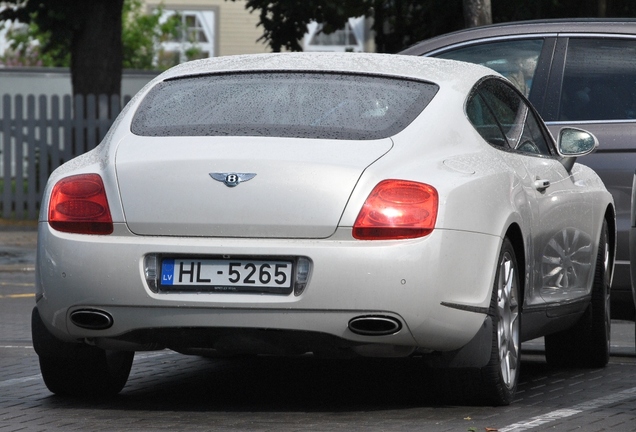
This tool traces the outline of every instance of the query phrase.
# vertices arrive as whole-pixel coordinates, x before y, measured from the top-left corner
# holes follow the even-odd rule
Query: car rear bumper
[[[236,329],[261,329],[322,333],[351,342],[415,347],[433,351],[452,351],[466,345],[482,327],[490,302],[500,238],[476,233],[438,229],[425,238],[402,241],[358,241],[351,238],[349,229],[339,230],[334,237],[322,240],[188,238],[134,236],[122,225],[117,225],[113,234],[108,236],[91,236],[60,233],[41,222],[39,229],[36,281],[37,306],[44,323],[56,337],[68,341],[100,338],[124,340],[133,333],[151,330],[160,335],[163,329]],[[301,295],[280,295],[213,293],[157,293],[150,289],[144,277],[144,256],[155,253],[208,255],[225,254],[248,256],[306,256],[312,261],[311,276],[307,287]],[[400,324],[398,330],[390,334],[373,335],[357,334],[348,325],[353,318],[379,315]],[[113,322],[106,328],[93,329],[80,326],[70,318],[75,312],[92,310],[107,314]]]

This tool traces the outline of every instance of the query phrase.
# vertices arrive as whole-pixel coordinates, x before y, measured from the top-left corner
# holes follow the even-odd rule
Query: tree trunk
[[[383,3],[383,0],[374,0],[374,4],[373,8],[374,12],[374,17],[373,15],[374,22],[373,27],[375,31],[375,37],[376,51],[380,53],[386,53],[387,45],[386,27]]]
[[[73,95],[83,95],[94,94],[121,95],[121,89],[123,48],[122,43],[122,16],[123,0],[83,0],[77,3],[78,15],[86,17],[81,26],[74,31],[71,43],[71,68]]]
[[[491,0],[463,0],[463,5],[465,24],[467,28],[485,25],[492,24],[492,19]]]

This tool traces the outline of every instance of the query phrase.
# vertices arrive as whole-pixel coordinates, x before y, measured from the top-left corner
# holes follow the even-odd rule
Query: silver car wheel
[[[497,292],[497,312],[498,316],[497,325],[499,358],[502,378],[504,383],[508,389],[512,389],[515,385],[519,359],[519,305],[518,296],[519,289],[515,266],[512,257],[507,251],[503,256],[500,264],[498,285]]]
[[[565,289],[579,286],[581,282],[581,278],[585,276],[593,265],[592,242],[590,238],[577,229],[573,228],[567,228],[551,238],[543,253],[542,269],[543,281],[543,286],[550,289]]]
[[[545,349],[547,362],[553,366],[580,367],[603,367],[609,362],[611,338],[610,293],[610,282],[612,266],[612,239],[609,234],[608,222],[604,220],[602,225],[594,261],[595,267],[590,302],[586,311],[574,325],[559,332],[545,335]]]

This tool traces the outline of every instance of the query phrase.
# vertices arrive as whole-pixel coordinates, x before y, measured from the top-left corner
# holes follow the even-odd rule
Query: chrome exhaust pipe
[[[93,309],[84,309],[82,310],[77,310],[71,313],[70,318],[73,323],[77,326],[85,329],[96,330],[104,330],[110,328],[113,324],[113,319],[111,315],[104,311]]]
[[[400,321],[392,317],[376,315],[371,315],[367,316],[361,316],[351,319],[348,324],[348,328],[354,333],[367,336],[381,336],[394,334],[401,330],[402,326]]]

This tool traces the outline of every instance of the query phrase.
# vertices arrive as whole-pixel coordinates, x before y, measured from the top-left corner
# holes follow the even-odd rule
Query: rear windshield
[[[143,100],[133,119],[132,133],[145,136],[255,136],[345,139],[380,139],[396,134],[413,121],[432,99],[439,88],[434,84],[413,80],[368,75],[348,74],[291,72],[287,73],[259,73],[252,73],[207,75],[167,80],[156,85]]]

